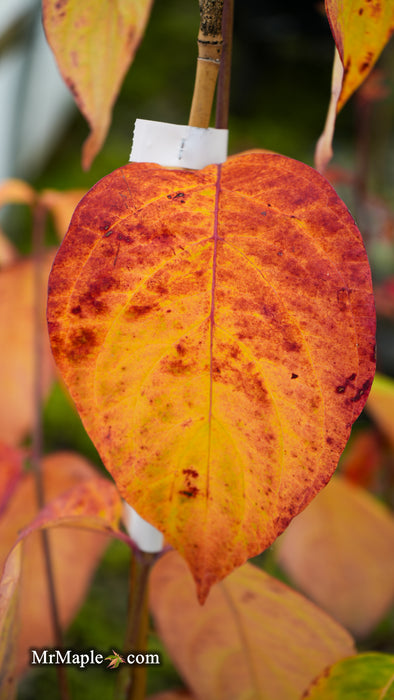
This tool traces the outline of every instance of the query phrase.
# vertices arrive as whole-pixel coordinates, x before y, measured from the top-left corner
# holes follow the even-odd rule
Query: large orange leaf
[[[229,159],[224,166],[210,166],[200,171],[169,170],[150,164],[130,163],[100,181],[79,203],[50,275],[48,317],[53,352],[85,425],[125,499],[147,520],[156,526],[190,563],[203,601],[211,584],[269,545],[329,479],[348,438],[351,426],[366,401],[374,370],[374,313],[369,268],[361,237],[349,213],[326,180],[306,165],[281,156],[253,152]]]
[[[83,152],[83,167],[88,168],[104,142],[110,123],[113,105],[123,80],[140,42],[149,16],[152,0],[129,0],[125,2],[102,2],[102,0],[43,0],[43,18],[46,35],[63,77],[91,128],[91,133],[84,145]]]
[[[344,69],[343,81],[337,105],[337,113],[353,93],[365,79],[371,70],[394,30],[394,5],[392,0],[325,0],[326,10],[334,38]]]
[[[278,560],[300,589],[325,610],[358,636],[364,636],[372,630],[394,602],[394,560],[392,555],[394,539],[394,521],[389,511],[367,492],[337,476],[291,524],[278,543],[279,547]]]
[[[316,675],[328,665],[354,653],[353,642],[348,633],[330,618],[304,598],[280,582],[250,564],[245,564],[213,589],[204,607],[199,606],[195,598],[193,582],[185,564],[176,552],[161,557],[152,570],[150,598],[151,608],[160,635],[175,664],[198,700],[238,700],[242,697],[248,698],[297,700]]]
[[[18,444],[32,427],[34,414],[33,387],[34,383],[34,326],[35,322],[34,297],[34,264],[32,260],[26,259],[9,265],[0,271],[0,363],[1,369],[0,440],[12,444]],[[54,253],[50,251],[46,255],[42,265],[43,277],[40,319],[42,354],[41,358],[42,368],[42,390],[45,395],[49,389],[53,378],[55,369],[50,350],[45,323],[45,281],[48,276]]]
[[[24,548],[20,602],[20,616],[21,628],[18,640],[18,671],[22,670],[29,663],[28,648],[46,646],[54,643],[46,578],[46,572],[39,533],[35,532],[38,528],[51,527],[50,537],[51,551],[61,624],[65,625],[69,623],[83,599],[93,572],[107,542],[102,533],[115,535],[122,539],[128,538],[119,531],[118,523],[121,513],[121,502],[114,485],[107,480],[97,476],[95,470],[80,456],[69,453],[58,453],[45,458],[43,465],[44,486],[48,505],[38,516],[33,476],[31,472],[25,473],[15,489],[0,520],[0,572],[5,564],[9,569],[23,540]],[[7,567],[0,587],[0,592],[7,594]],[[94,530],[94,532],[64,528],[54,526],[67,525]]]

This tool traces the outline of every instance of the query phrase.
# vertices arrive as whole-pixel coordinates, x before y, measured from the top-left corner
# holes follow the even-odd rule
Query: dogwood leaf
[[[330,668],[325,670],[313,683],[308,691],[303,697],[307,700],[345,700],[361,697],[365,700],[389,700],[394,697],[394,656],[386,654],[372,653],[364,653],[338,662]]]
[[[394,538],[394,520],[389,510],[362,488],[350,483],[337,475],[306,509],[294,520],[278,542],[278,560],[300,589],[357,636],[364,636],[372,630],[394,602],[394,563],[392,553]]]
[[[213,589],[205,605],[201,607],[195,599],[193,582],[186,565],[176,552],[164,555],[155,565],[151,575],[150,605],[158,631],[173,661],[195,697],[199,700],[237,700],[242,697],[254,697],[263,700],[282,698],[297,700],[316,675],[327,666],[355,652],[351,636],[329,617],[300,595],[253,565],[246,564],[235,571]]]
[[[61,74],[72,93],[79,108],[89,123],[91,129],[91,133],[84,145],[82,162],[84,168],[89,168],[105,140],[110,123],[113,105],[119,91],[125,74],[131,63],[142,37],[153,0],[129,0],[125,2],[103,2],[99,0],[60,0],[43,0],[43,22],[48,41],[57,61]]]
[[[203,601],[213,583],[269,545],[291,520],[329,480],[348,438],[352,424],[365,403],[374,373],[374,311],[369,267],[361,237],[349,213],[326,180],[309,167],[282,156],[254,152],[230,158],[226,164],[197,171],[168,170],[151,164],[131,163],[101,180],[80,203],[55,261],[49,281],[48,319],[53,353],[86,428],[123,495],[141,516],[156,526],[190,563]]]

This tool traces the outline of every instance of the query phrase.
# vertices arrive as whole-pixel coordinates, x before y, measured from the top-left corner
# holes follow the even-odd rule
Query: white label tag
[[[134,542],[136,543],[140,550],[149,553],[156,553],[161,551],[163,547],[163,534],[153,526],[142,518],[126,501],[123,501],[123,520],[127,531]]]
[[[227,159],[228,139],[228,130],[211,128],[206,129],[184,125],[178,125],[147,120],[137,119],[135,123],[132,150],[130,156],[130,161],[155,163],[168,167],[177,167],[193,169],[200,169],[208,165],[222,163]]]

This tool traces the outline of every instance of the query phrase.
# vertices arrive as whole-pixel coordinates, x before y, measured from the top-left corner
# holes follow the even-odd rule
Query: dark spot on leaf
[[[184,345],[181,344],[183,343],[178,343],[176,346],[177,353],[182,356],[184,356],[186,353],[186,349]]]
[[[74,306],[71,310],[71,314],[72,313],[76,315],[81,313],[81,307],[80,305],[76,305],[78,306]]]
[[[337,300],[339,308],[342,312],[347,310],[348,292],[346,288],[342,288],[337,291]]]
[[[133,239],[130,236],[123,234],[120,232],[117,236],[117,240],[122,241],[124,241],[128,243],[133,243]]]
[[[336,393],[344,393],[346,389],[349,385],[352,386],[352,382],[354,381],[356,377],[356,373],[352,373],[349,377],[346,378],[343,384],[336,387]]]
[[[197,478],[199,475],[197,471],[191,468],[186,468],[188,469],[184,469],[182,473],[183,473],[192,477]]]
[[[333,438],[332,438],[328,436],[326,439],[326,443],[330,445],[333,444]]]
[[[359,389],[351,400],[352,402],[356,402],[360,400],[364,394],[368,391],[372,383],[372,379],[367,379],[363,384],[361,388]]]
[[[301,348],[300,344],[294,341],[289,341],[285,340],[284,343],[284,347],[287,352],[300,352]]]
[[[278,251],[277,254],[278,256],[282,256],[283,255],[283,251]]]
[[[69,350],[66,354],[71,362],[77,361],[84,357],[98,345],[96,334],[91,328],[81,328],[73,331],[69,340]]]
[[[364,10],[363,8],[359,8],[358,13],[360,16],[363,14]]]
[[[363,62],[359,67],[360,73],[364,72],[369,69],[373,60],[373,54],[372,52],[368,52]]]
[[[291,379],[295,379],[298,378],[299,375],[294,373],[292,373],[291,378]]]
[[[199,491],[200,490],[196,487],[191,487],[187,490],[180,490],[178,493],[189,498],[195,498]]]
[[[68,79],[66,76],[65,81],[74,97],[75,98],[79,97],[78,96],[78,92],[74,82],[69,78]]]
[[[128,320],[134,320],[143,316],[145,316],[151,312],[157,306],[153,304],[145,304],[143,305],[133,305],[128,308],[125,313],[125,318]]]
[[[110,234],[111,236],[113,232],[112,228],[111,230],[107,231],[108,232],[104,234],[105,239],[106,238],[110,236]]]

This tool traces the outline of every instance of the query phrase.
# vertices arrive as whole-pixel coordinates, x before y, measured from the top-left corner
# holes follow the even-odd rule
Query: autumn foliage
[[[375,354],[373,298],[368,264],[361,238],[347,210],[325,180],[308,167],[281,156],[253,153],[232,157],[222,167],[212,166],[196,172],[166,170],[153,165],[133,163],[106,177],[79,203],[49,279],[48,321],[53,352],[86,427],[124,497],[144,517],[164,533],[167,540],[185,556],[196,578],[200,599],[204,600],[212,583],[267,547],[328,480],[348,439],[350,427],[364,405],[373,378]]]
[[[309,166],[279,154],[254,149],[196,171],[131,161],[105,176],[87,192],[46,189],[40,192],[19,179],[0,184],[0,204],[21,203],[33,212],[33,255],[24,259],[0,230],[0,351],[3,399],[0,408],[0,700],[16,698],[18,679],[27,672],[30,648],[62,645],[61,636],[85,598],[96,567],[111,537],[131,550],[131,599],[124,647],[146,645],[148,594],[154,628],[186,687],[157,694],[151,699],[224,700],[248,697],[263,700],[332,699],[391,697],[394,657],[373,651],[357,655],[355,640],[366,641],[389,612],[394,599],[392,492],[394,380],[375,372],[375,307],[370,268],[363,238],[347,208],[326,178]],[[42,0],[45,31],[63,77],[92,130],[83,148],[82,167],[89,167],[105,140],[115,99],[142,37],[151,11],[151,0],[112,3]],[[337,113],[368,75],[394,30],[394,12],[391,0],[326,2],[326,12],[336,46],[332,99],[315,161],[321,171],[327,168]],[[41,413],[55,380],[63,382],[101,459],[104,475],[80,455],[66,451],[43,455]],[[145,670],[130,675],[122,655],[108,638],[109,668],[119,675],[117,698],[145,700]],[[123,515],[123,500],[165,536],[164,551],[152,555],[136,544]],[[61,246],[44,246],[44,230],[37,232],[37,212],[49,220]],[[371,424],[354,433],[343,456],[351,431],[365,405]],[[377,305],[393,320],[384,293]],[[59,675],[62,700],[68,700],[66,684]]]

